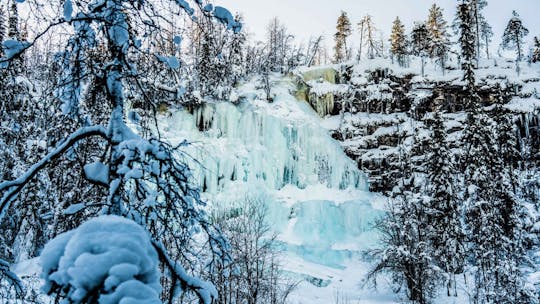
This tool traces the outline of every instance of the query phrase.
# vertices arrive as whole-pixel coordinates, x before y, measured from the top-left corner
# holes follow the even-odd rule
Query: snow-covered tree
[[[540,61],[540,41],[539,37],[534,37],[534,47],[531,59],[532,62],[535,63]]]
[[[176,69],[179,65],[178,58],[172,55],[166,57],[154,51],[144,39],[162,25],[156,16],[161,16],[161,3],[155,2],[114,0],[105,2],[99,1],[90,1],[89,5],[74,6],[71,0],[64,2],[63,16],[58,19],[60,24],[73,26],[64,51],[57,56],[62,65],[62,86],[55,95],[63,102],[62,109],[65,116],[75,118],[84,116],[83,102],[86,84],[91,74],[101,77],[109,110],[106,126],[95,124],[88,120],[81,128],[69,134],[17,178],[0,182],[0,222],[4,223],[10,212],[21,207],[17,198],[47,166],[56,166],[58,160],[67,155],[70,159],[78,159],[72,152],[78,145],[91,138],[99,140],[104,146],[98,159],[81,159],[85,179],[103,188],[104,193],[99,204],[88,205],[75,203],[71,210],[99,209],[101,213],[117,215],[132,219],[143,227],[152,237],[152,245],[157,252],[161,264],[167,271],[168,278],[164,286],[167,296],[173,299],[181,292],[190,292],[204,303],[211,303],[217,296],[211,285],[189,275],[188,269],[179,263],[180,257],[195,261],[197,256],[190,255],[189,249],[192,236],[196,232],[207,236],[205,244],[212,255],[218,258],[224,257],[225,242],[208,222],[200,208],[203,204],[197,189],[191,185],[189,168],[181,160],[178,153],[182,146],[174,147],[156,138],[143,138],[135,133],[127,126],[125,114],[129,95],[140,93],[141,82],[145,80],[145,71],[137,68],[134,54],[149,53],[159,58],[164,68]],[[202,1],[196,1],[204,18],[213,18],[224,24],[229,30],[238,31],[240,26],[229,11],[222,7],[209,5],[203,6]],[[8,57],[0,58],[0,66],[4,66],[37,44],[14,41],[10,46]],[[170,3],[189,16],[193,16],[195,11],[187,1]],[[103,46],[105,63],[95,60],[87,53],[99,45]],[[59,22],[51,20],[51,26],[35,37],[41,38]],[[0,267],[7,274],[5,267]]]
[[[522,60],[523,56],[523,51],[524,43],[523,38],[528,35],[529,31],[524,27],[520,18],[517,12],[513,10],[512,17],[509,21],[505,29],[504,33],[502,37],[502,41],[501,46],[506,49],[514,49],[516,52],[518,62]]]
[[[244,53],[245,48],[247,39],[246,35],[245,30],[241,29],[241,30],[232,34],[232,38],[230,42],[229,51],[230,52],[229,57],[231,68],[232,85],[236,86],[238,83],[244,76],[246,72],[246,65],[244,59],[245,58]],[[239,23],[239,24],[243,23],[243,17],[238,14],[235,17],[235,22]]]
[[[308,66],[308,67],[315,63],[318,63],[317,60],[321,55],[323,51],[323,36],[319,36],[315,38],[311,37],[310,38],[307,48],[306,52],[306,56],[305,60],[304,65]]]
[[[500,147],[512,144],[500,142],[507,140],[505,136],[501,136],[493,120],[484,113],[474,113],[469,115],[464,135],[465,153],[462,162],[465,172],[465,221],[469,238],[469,245],[471,257],[475,267],[475,287],[473,297],[476,303],[535,303],[536,296],[526,287],[524,278],[520,268],[525,258],[523,247],[524,234],[522,221],[523,209],[516,197],[513,182],[511,165],[506,164],[501,154]]]
[[[444,74],[445,68],[445,64],[448,54],[450,48],[450,44],[449,35],[447,31],[447,23],[444,19],[443,12],[441,8],[435,4],[433,4],[429,11],[428,19],[426,23],[429,34],[429,54],[431,58],[437,58]]]
[[[456,175],[457,171],[453,154],[447,142],[446,131],[441,113],[437,111],[432,123],[433,134],[430,139],[429,149],[426,160],[426,193],[429,198],[426,204],[426,228],[426,232],[435,262],[446,274],[447,295],[457,295],[456,274],[463,272],[466,256],[466,238],[461,221],[462,215],[462,208],[459,193],[459,188]]]
[[[119,303],[127,301],[142,303],[161,303],[159,295],[161,291],[158,254],[145,230],[133,221],[117,216],[109,215],[91,219],[73,230],[60,234],[47,244],[40,256],[40,262],[45,280],[44,290],[48,293],[57,293],[66,298],[71,303],[77,304],[90,303]]]
[[[400,66],[404,66],[406,64],[407,46],[407,39],[404,26],[398,16],[393,23],[392,30],[390,38],[390,51],[392,55],[392,59],[395,57],[397,61]]]
[[[377,29],[374,24],[372,17],[369,15],[365,15],[358,24],[358,27],[360,35],[360,44],[358,56],[358,60],[361,60],[363,47],[367,47],[366,48],[367,59],[373,59],[376,57],[381,55],[382,51],[382,46],[380,42],[376,37]]]
[[[486,54],[486,58],[490,59],[490,54],[489,49],[491,41],[492,43],[492,38],[494,34],[492,28],[485,18],[482,18],[480,22],[480,37],[481,44],[485,49]]]
[[[334,60],[336,63],[340,63],[346,60],[350,59],[350,53],[347,46],[347,40],[351,33],[351,24],[346,12],[342,11],[340,16],[338,18],[336,28],[336,32],[334,35],[335,44],[334,49]]]
[[[482,12],[488,4],[487,0],[467,0],[461,3],[467,3],[469,7],[471,30],[474,37],[474,57],[477,61],[480,56],[482,46],[483,48],[484,46],[487,58],[489,58],[489,44],[493,35],[492,29],[487,20]],[[452,27],[455,33],[461,36],[461,20],[459,9],[457,15],[452,24]]]
[[[17,1],[15,0],[11,0],[10,2],[10,6],[8,24],[8,38],[16,40],[20,39],[19,22],[19,16],[18,12]]]
[[[408,298],[413,302],[425,304],[430,303],[436,293],[443,274],[436,258],[438,254],[432,246],[435,230],[430,225],[434,210],[429,208],[430,204],[422,186],[424,173],[427,168],[415,165],[412,160],[412,154],[423,146],[422,141],[416,134],[413,139],[414,143],[409,152],[402,156],[402,162],[400,166],[402,177],[392,192],[392,197],[388,203],[385,216],[377,222],[376,228],[381,231],[382,235],[381,241],[384,248],[373,250],[372,254],[377,260],[374,267],[368,274],[368,279],[374,279],[383,272],[389,272],[398,291],[405,285]]]
[[[475,66],[474,62],[475,58],[475,52],[474,41],[475,41],[473,29],[473,22],[471,10],[471,3],[468,1],[464,1],[458,5],[458,13],[460,20],[460,35],[459,39],[461,48],[461,68],[464,74],[463,79],[467,84],[466,88],[468,92],[469,99],[465,101],[465,107],[471,107],[475,106],[476,100],[475,78],[474,71]]]
[[[424,76],[425,63],[426,59],[429,55],[430,47],[430,34],[428,29],[425,23],[416,23],[412,30],[411,37],[411,46],[412,54],[421,58],[421,75]]]

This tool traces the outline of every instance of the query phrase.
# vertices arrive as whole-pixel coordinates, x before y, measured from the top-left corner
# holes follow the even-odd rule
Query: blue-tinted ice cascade
[[[291,95],[286,83],[279,86],[273,104],[257,98],[257,91],[244,89],[245,100],[237,105],[227,102],[206,104],[190,111],[184,110],[173,111],[172,116],[164,121],[163,128],[166,137],[174,143],[186,140],[190,143],[185,149],[187,159],[194,172],[194,178],[204,192],[212,207],[225,209],[234,207],[248,196],[262,198],[268,209],[268,220],[282,247],[290,254],[312,262],[339,268],[341,262],[374,243],[376,238],[371,225],[374,218],[381,213],[372,207],[373,195],[367,192],[368,187],[365,175],[357,169],[357,164],[347,157],[340,146],[321,125],[321,120],[307,103],[298,101]]]

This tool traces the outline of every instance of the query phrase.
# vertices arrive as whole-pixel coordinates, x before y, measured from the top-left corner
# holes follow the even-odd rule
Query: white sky
[[[347,12],[355,30],[356,24],[366,13],[372,15],[376,26],[382,30],[386,41],[390,33],[391,25],[396,16],[399,16],[409,32],[414,22],[427,19],[428,11],[432,4],[436,3],[444,9],[446,20],[450,24],[454,17],[458,1],[454,0],[328,0],[214,0],[215,4],[223,6],[233,12],[243,13],[247,30],[254,33],[257,40],[263,40],[265,36],[265,28],[272,17],[277,16],[286,26],[289,32],[296,36],[299,41],[306,41],[311,36],[322,34],[326,35],[326,45],[331,46],[333,42],[331,35],[335,32],[336,20],[342,10]],[[540,35],[540,0],[488,0],[488,7],[483,11],[494,31],[492,49],[496,49],[500,42],[501,36],[513,10],[518,12],[525,26],[531,32],[526,38],[527,42],[531,41],[534,36]]]

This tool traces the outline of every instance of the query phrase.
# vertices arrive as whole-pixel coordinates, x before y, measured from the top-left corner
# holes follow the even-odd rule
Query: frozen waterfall
[[[367,192],[368,187],[365,175],[357,169],[357,164],[347,157],[340,146],[321,125],[321,119],[306,102],[299,101],[290,94],[290,83],[283,82],[275,87],[276,96],[272,104],[258,98],[259,92],[248,87],[242,88],[243,101],[237,105],[227,102],[206,104],[193,110],[177,110],[163,122],[162,128],[170,142],[177,143],[186,140],[190,143],[186,148],[186,158],[193,170],[195,179],[213,207],[225,209],[232,208],[248,196],[261,198],[268,206],[268,221],[277,234],[282,248],[289,254],[297,256],[307,261],[340,268],[341,263],[375,243],[376,237],[371,226],[373,221],[381,212],[372,207],[373,195]]]

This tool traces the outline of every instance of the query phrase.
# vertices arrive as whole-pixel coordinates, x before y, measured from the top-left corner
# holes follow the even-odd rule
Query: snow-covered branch
[[[158,252],[159,258],[165,265],[169,270],[174,277],[180,281],[180,285],[183,290],[188,289],[193,290],[197,295],[199,297],[200,303],[210,304],[218,297],[216,287],[210,283],[191,276],[187,274],[186,270],[182,266],[182,265],[172,260],[168,255],[164,245],[159,242],[155,240],[152,240],[152,243],[157,252]]]
[[[41,160],[29,168],[23,175],[16,179],[11,181],[5,181],[0,184],[0,192],[4,192],[0,200],[0,220],[3,218],[9,207],[11,201],[22,189],[22,188],[44,168],[53,161],[62,155],[66,151],[78,142],[83,139],[95,136],[99,136],[107,140],[109,140],[106,129],[101,126],[91,126],[82,128],[74,132]]]
[[[11,265],[6,261],[1,259],[0,260],[0,274],[2,274],[6,277],[8,281],[12,283],[15,288],[17,293],[21,293],[24,289],[23,284],[16,274],[11,271],[9,266]]]

